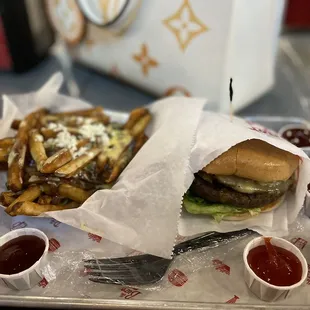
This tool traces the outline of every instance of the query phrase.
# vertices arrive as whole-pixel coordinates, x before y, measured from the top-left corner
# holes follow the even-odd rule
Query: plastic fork
[[[197,237],[181,243],[174,247],[172,259],[167,259],[147,254],[129,257],[95,259],[85,260],[84,265],[91,281],[106,284],[129,285],[143,285],[155,283],[162,279],[175,257],[183,253],[199,249],[205,250],[213,248],[247,236],[254,233],[247,229],[226,233],[209,232]]]

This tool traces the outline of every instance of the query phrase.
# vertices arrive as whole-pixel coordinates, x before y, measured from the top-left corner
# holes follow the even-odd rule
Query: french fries
[[[89,139],[84,139],[80,140],[77,144],[77,147],[78,149],[85,146],[86,145],[90,142]]]
[[[142,118],[138,120],[130,130],[130,132],[133,137],[137,137],[143,133],[151,120],[151,115],[149,114],[147,114],[142,117]]]
[[[11,211],[14,205],[19,202],[29,201],[33,201],[39,197],[41,193],[41,190],[39,186],[34,186],[30,187],[26,190],[18,197],[5,209],[6,213],[10,214]]]
[[[90,195],[90,193],[80,188],[72,186],[73,185],[67,184],[61,184],[58,188],[58,192],[60,196],[68,198],[76,202],[81,203],[82,203],[88,199]]]
[[[45,160],[40,169],[38,169],[40,172],[45,173],[52,173],[72,160],[72,156],[69,150],[67,149],[62,149],[57,152]]]
[[[57,136],[57,132],[51,129],[50,129],[43,127],[40,130],[42,135],[43,135],[45,139],[54,138]]]
[[[134,110],[133,110],[130,114],[129,118],[127,122],[124,126],[125,129],[128,129],[133,137],[136,137],[142,134],[151,120],[151,116],[147,109],[143,108],[139,108]]]
[[[15,200],[18,196],[18,194],[13,192],[2,192],[0,195],[0,203],[4,206],[6,207],[10,205],[11,203],[15,201]]]
[[[140,108],[132,111],[126,124],[110,123],[110,119],[101,107],[90,108],[92,109],[57,113],[50,113],[43,109],[31,113],[21,120],[14,120],[11,125],[12,129],[16,130],[16,136],[9,138],[0,139],[0,169],[7,169],[7,188],[10,190],[0,193],[0,203],[6,207],[5,212],[12,216],[20,215],[37,216],[48,211],[58,211],[80,207],[96,190],[109,189],[114,185],[123,170],[147,140],[144,132],[152,117],[146,108]]]
[[[27,145],[22,141],[18,140],[14,145],[10,152],[8,156],[8,176],[7,185],[8,189],[12,190],[12,191],[16,192],[21,190],[23,186],[23,172],[25,157],[27,149]]]
[[[52,183],[47,183],[43,184],[40,184],[40,188],[42,192],[50,196],[54,196],[57,195],[58,191],[58,184]]]
[[[124,126],[124,128],[129,130],[132,129],[136,122],[144,116],[148,114],[148,111],[144,108],[139,108],[132,110],[126,123]]]
[[[14,205],[11,210],[9,214],[9,215],[14,216],[18,215],[37,216],[45,212],[56,211],[75,208],[76,206],[75,204],[61,205],[52,205],[46,204],[48,205],[42,205],[37,203],[26,201],[24,202],[19,202]]]
[[[53,115],[61,117],[69,117],[73,115],[75,116],[88,117],[96,116],[102,114],[103,114],[103,108],[101,107],[97,107],[93,108],[84,110],[80,110],[64,112],[54,113]]]
[[[136,142],[133,149],[133,153],[135,156],[137,152],[141,149],[143,145],[147,142],[148,138],[143,132],[142,134],[137,137],[135,141],[136,141]]]
[[[52,201],[52,197],[48,195],[41,195],[38,199],[38,204],[45,205],[52,204],[51,201]]]
[[[22,189],[23,185],[23,177],[25,156],[26,154],[29,135],[29,131],[34,128],[35,128],[38,123],[40,116],[46,113],[45,109],[40,109],[28,115],[20,124],[17,133],[16,138],[8,157],[8,179],[7,184],[8,188],[14,191],[18,191]]]
[[[44,141],[43,136],[39,133],[37,129],[33,129],[30,133],[29,143],[30,151],[32,157],[36,163],[37,170],[40,171],[47,158],[46,152],[44,147],[43,142]]]
[[[10,152],[10,148],[0,148],[0,162],[7,162],[8,160],[8,156]]]
[[[134,138],[131,136],[127,130],[123,130],[120,134],[117,130],[115,134],[111,139],[109,145],[105,146],[102,151],[99,155],[97,161],[97,168],[99,172],[103,170],[108,163],[110,167],[108,169],[112,169],[115,164],[117,160],[121,155],[129,146],[133,141]]]
[[[13,138],[3,138],[5,139],[0,139],[0,148],[7,148],[12,147],[15,141],[15,139]]]
[[[108,157],[104,149],[99,155],[97,159],[97,168],[98,172],[100,172],[104,169],[108,162]]]
[[[100,153],[100,149],[98,148],[93,148],[89,150],[89,152],[73,160],[67,164],[56,170],[55,173],[57,176],[66,177],[71,177],[91,161]]]
[[[106,178],[105,182],[109,184],[110,183],[114,182],[118,177],[122,171],[127,165],[130,161],[132,157],[133,153],[133,151],[131,148],[127,148],[121,155],[113,167],[111,172],[109,176]]]
[[[14,145],[15,139],[11,138],[0,139],[0,162],[7,162],[8,160],[8,156],[10,152],[13,145]]]

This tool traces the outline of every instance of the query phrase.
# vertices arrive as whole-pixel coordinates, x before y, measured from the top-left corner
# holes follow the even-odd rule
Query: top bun
[[[239,143],[218,157],[205,167],[203,169],[206,173],[218,175],[234,175],[239,177],[246,178],[261,182],[285,181],[289,179],[298,167],[299,163],[299,157],[269,144],[261,140],[253,139]]]

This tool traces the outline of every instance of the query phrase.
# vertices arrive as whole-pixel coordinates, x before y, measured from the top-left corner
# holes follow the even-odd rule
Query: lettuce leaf
[[[219,223],[224,217],[229,216],[234,216],[244,214],[248,212],[253,216],[257,215],[261,212],[261,208],[241,208],[229,205],[226,205],[217,203],[213,203],[205,200],[199,197],[194,196],[188,191],[183,198],[183,205],[188,212],[192,214],[198,214],[209,215],[213,217]]]

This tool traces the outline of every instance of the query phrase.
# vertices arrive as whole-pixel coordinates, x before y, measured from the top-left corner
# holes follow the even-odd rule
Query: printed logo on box
[[[181,86],[174,86],[176,87],[171,87],[167,89],[166,90],[164,93],[164,97],[169,96],[182,96],[191,97],[191,93],[185,88]]]
[[[227,301],[226,302],[226,303],[231,304],[237,303],[235,302],[239,299],[240,299],[237,295],[233,295],[235,296]]]
[[[121,297],[125,299],[130,299],[142,293],[136,288],[132,288],[124,287],[122,289],[121,287],[121,292],[120,297]]]
[[[57,239],[52,238],[50,239],[49,240],[49,250],[47,251],[52,252],[53,252],[57,250],[59,248],[60,248],[61,245],[60,245],[59,241],[55,240]]]
[[[45,288],[48,284],[48,280],[47,282],[46,278],[43,278],[39,283],[38,285],[43,288]]]
[[[174,286],[181,287],[188,281],[188,277],[181,271],[177,269],[174,269],[169,273],[168,278],[169,282],[173,284]]]
[[[308,241],[302,238],[296,237],[292,239],[291,240],[290,242],[295,245],[295,246],[301,250],[303,250],[306,245],[307,245]]]
[[[217,270],[228,275],[230,275],[230,267],[222,262],[222,261],[218,259],[213,259],[215,260],[212,260],[213,265],[215,268]]]
[[[50,221],[50,225],[51,224],[55,227],[60,227],[58,226],[62,223],[61,222],[54,219],[51,219]]]
[[[27,227],[27,223],[23,221],[20,221],[15,223],[11,226],[11,230],[19,229]]]
[[[88,232],[88,237],[89,239],[98,243],[100,243],[100,242],[102,238],[102,237],[95,234],[89,233]]]

